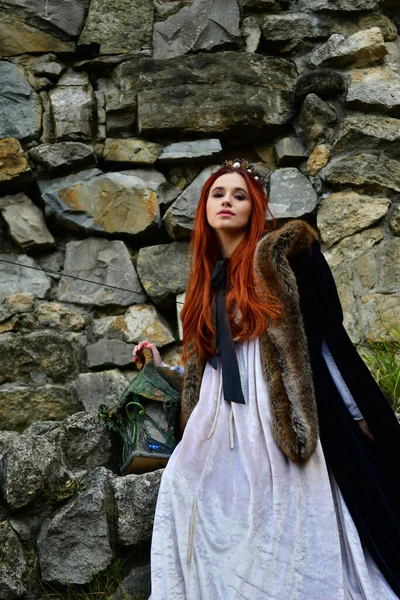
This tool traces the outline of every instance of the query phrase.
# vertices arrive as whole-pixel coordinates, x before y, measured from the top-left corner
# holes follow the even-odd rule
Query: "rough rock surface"
[[[336,242],[374,224],[383,218],[387,214],[390,203],[388,199],[384,198],[377,198],[359,194],[355,192],[338,192],[330,195],[322,200],[320,204],[317,219],[317,224],[322,236],[323,241],[330,247]]]
[[[366,67],[382,61],[388,51],[381,32],[377,26],[368,30],[358,32],[350,36],[335,34],[329,38],[327,42],[314,51],[309,61],[310,66],[315,67],[331,67],[342,68],[355,63],[357,67]]]
[[[295,168],[287,167],[289,168],[278,169],[271,174],[270,181],[269,207],[275,218],[296,218],[312,212],[316,208],[317,202],[317,196],[311,184],[306,177]]]
[[[14,138],[7,138],[0,140],[0,189],[5,191],[14,188],[18,185],[22,185],[31,180],[32,175],[27,160],[26,155],[22,150],[20,143]]]
[[[150,565],[144,565],[140,566],[135,566],[131,571],[121,582],[117,589],[113,594],[110,600],[126,600],[127,596],[131,598],[148,598],[151,592],[151,588]]]
[[[323,98],[336,96],[343,93],[347,89],[345,76],[342,74],[332,70],[324,69],[320,69],[313,71],[301,74],[296,83],[295,94],[299,100],[303,100],[310,93],[316,94],[318,97]]]
[[[104,468],[100,467],[93,470],[85,481],[86,489],[79,494],[73,501],[59,510],[50,521],[43,525],[38,541],[38,546],[41,575],[45,581],[61,584],[84,584],[90,581],[94,574],[101,572],[109,566],[113,559],[110,525],[113,502],[111,488],[109,482],[109,472]]]
[[[122,241],[110,241],[93,237],[80,241],[67,243],[64,268],[64,272],[69,275],[83,278],[93,283],[62,277],[59,284],[58,295],[59,301],[71,302],[79,304],[100,306],[111,304],[126,306],[136,303],[144,303],[146,296],[142,291],[140,283],[126,246]]]
[[[154,26],[153,45],[155,58],[169,58],[196,51],[216,49],[226,47],[238,46],[240,41],[240,31],[239,26],[240,14],[237,0],[193,0],[188,6],[183,6],[180,10],[163,21],[156,22]]]
[[[162,149],[162,145],[135,138],[125,139],[106,138],[104,146],[103,155],[104,160],[109,162],[141,164],[153,164],[157,159]]]
[[[314,148],[307,162],[307,171],[310,176],[314,176],[326,165],[329,160],[331,155],[331,151],[328,145],[324,144],[317,144]]]
[[[36,307],[35,314],[38,326],[45,328],[51,328],[69,331],[81,331],[85,326],[85,319],[81,312],[79,311],[54,302],[38,302]]]
[[[58,0],[47,0],[45,5],[39,0],[13,0],[12,4],[20,9],[35,22],[35,19],[40,21],[39,27],[46,30],[46,25],[55,27],[69,36],[75,36],[79,34],[89,4],[89,0],[69,0],[68,6]],[[8,0],[3,0],[1,4],[9,4]]]
[[[174,242],[170,244],[163,244],[142,248],[139,253],[137,264],[138,273],[142,284],[149,296],[155,301],[160,301],[177,294],[183,292],[186,288],[190,265],[188,254],[188,244],[184,242]]]
[[[60,178],[57,189],[56,184],[42,195],[46,205],[46,213],[54,216],[63,223],[73,228],[78,228],[88,232],[123,233],[133,235],[144,234],[150,229],[158,226],[159,218],[156,194],[146,186],[142,179],[134,175],[123,172],[111,172],[97,175],[88,180],[84,171],[84,178],[81,182],[75,180],[71,186],[67,179]]]
[[[379,272],[379,291],[386,294],[396,292],[400,292],[400,238],[394,238],[392,239],[388,239],[379,246],[380,254],[378,264],[380,265]]]
[[[8,521],[2,519],[0,522],[0,597],[4,600],[13,600],[26,594],[26,590],[23,584],[23,579],[26,569],[26,561],[21,544],[14,530]]]
[[[39,98],[27,81],[18,67],[10,62],[0,61],[0,79],[2,83],[0,94],[0,103],[1,107],[0,116],[0,138],[12,137],[22,141],[27,141],[32,139],[38,137],[41,123],[41,106]]]
[[[333,126],[337,120],[337,116],[334,110],[330,107],[328,103],[322,100],[314,94],[309,94],[304,101],[300,112],[299,121],[301,127],[306,137],[309,147],[313,148],[316,143],[331,141],[334,135]]]
[[[307,38],[318,37],[317,20],[303,13],[284,13],[282,14],[274,14],[265,16],[261,22],[261,28],[264,39],[268,42],[282,42],[297,41]]]
[[[299,139],[292,137],[285,137],[278,141],[275,145],[275,152],[277,160],[278,165],[283,166],[288,165],[305,160],[308,155],[307,151],[302,143]]]
[[[90,138],[92,134],[92,128],[94,105],[94,97],[92,88],[87,74],[83,72],[79,72],[69,69],[60,79],[56,87],[51,90],[49,94],[54,121],[55,135],[57,139],[69,139]]]
[[[307,11],[337,11],[341,10],[346,11],[362,11],[375,9],[380,0],[299,0],[299,9]]]
[[[392,191],[400,192],[400,161],[390,159],[383,155],[363,154],[356,155],[332,160],[321,172],[325,180],[334,187],[342,187],[350,185],[362,187],[372,191]]]
[[[149,54],[151,49],[151,40],[153,20],[153,0],[117,0],[110,4],[107,0],[92,0],[84,27],[79,39],[79,45],[83,46],[98,45],[101,54],[137,53]]]
[[[390,227],[395,236],[400,236],[400,206],[395,207],[395,208],[391,217],[390,223]]]
[[[103,404],[111,406],[115,404],[128,384],[128,381],[121,371],[114,369],[97,373],[81,373],[74,383],[74,388],[77,396],[87,412],[98,415],[98,407]]]
[[[378,115],[366,115],[358,114],[347,116],[343,122],[340,132],[334,142],[334,147],[336,151],[340,150],[349,151],[358,151],[362,148],[362,150],[383,151],[388,155],[395,158],[400,158],[400,120],[389,117]]]
[[[329,249],[324,252],[325,257],[329,263],[330,267],[334,269],[341,266],[345,263],[349,263],[354,261],[359,258],[383,239],[383,235],[381,227],[374,227],[346,237]]]
[[[39,421],[58,421],[80,410],[80,405],[75,402],[69,389],[63,386],[47,385],[39,387],[24,386],[17,384],[6,384],[0,387],[0,420],[2,425],[2,429],[12,430],[22,432],[33,423]]]
[[[49,277],[41,270],[37,262],[30,257],[25,255],[7,254],[0,254],[0,302],[8,295],[20,293],[31,293],[40,298],[44,298],[51,284]]]
[[[79,412],[69,417],[63,421],[59,444],[69,468],[74,472],[90,471],[99,466],[109,467],[114,465],[116,460],[116,452],[113,446],[113,437],[96,413],[96,415],[85,412]]]
[[[47,377],[56,383],[61,383],[77,377],[78,368],[78,354],[76,346],[65,336],[58,333],[45,331],[35,331],[28,335],[21,335],[5,334],[0,337],[0,383],[22,379],[29,381],[32,375]]]
[[[208,158],[220,153],[222,149],[219,139],[213,139],[209,139],[190,141],[176,142],[169,145],[164,148],[158,158],[159,161],[172,162],[183,162],[187,160],[202,159]]]
[[[0,198],[0,211],[8,225],[10,230],[10,234],[14,241],[24,249],[39,248],[47,248],[55,245],[55,241],[48,229],[43,215],[41,211],[32,201],[32,200],[22,192],[15,195],[10,195]]]
[[[218,165],[214,165],[204,168],[199,175],[188,185],[179,197],[178,197],[167,211],[163,219],[163,222],[169,234],[175,239],[189,239],[193,228],[193,224],[201,190],[205,182],[208,178],[216,169]]]
[[[389,342],[393,341],[392,329],[392,325],[398,323],[400,319],[400,295],[396,294],[389,295],[383,294],[372,294],[368,293],[361,296],[362,305],[361,322],[363,331],[367,340],[380,342],[384,339]]]
[[[92,166],[96,164],[96,158],[92,147],[80,142],[75,142],[67,141],[51,144],[42,144],[29,150],[29,154],[40,171],[48,171],[54,173],[64,170],[65,171],[69,170],[73,167]]]
[[[87,366],[90,368],[101,368],[126,367],[132,364],[132,353],[134,348],[134,344],[130,344],[118,339],[100,339],[94,343],[88,344],[86,349],[87,353]]]
[[[118,517],[118,539],[119,543],[125,546],[129,546],[150,541],[152,531],[155,507],[161,477],[163,469],[141,475],[127,475],[123,477],[115,477],[111,480],[114,491]]]
[[[400,116],[400,75],[389,69],[379,68],[371,68],[363,70],[355,70],[350,73],[351,77],[346,99],[350,108],[355,109],[383,112],[394,117]]]

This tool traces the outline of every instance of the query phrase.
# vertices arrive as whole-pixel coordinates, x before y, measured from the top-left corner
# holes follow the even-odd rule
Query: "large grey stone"
[[[194,219],[201,191],[205,182],[213,172],[217,169],[217,165],[212,165],[203,169],[197,177],[189,184],[178,198],[174,202],[164,215],[163,222],[170,236],[176,239],[189,239],[193,228]]]
[[[327,42],[315,50],[309,60],[310,67],[345,67],[351,64],[356,64],[357,67],[366,67],[382,61],[384,57],[388,52],[381,32],[378,27],[374,27],[368,30],[358,32],[350,36],[335,34],[331,36]]]
[[[14,241],[24,249],[53,247],[55,245],[55,241],[48,229],[43,215],[40,209],[23,193],[14,195],[10,195],[0,198],[0,211],[8,225],[10,230],[10,234]]]
[[[355,70],[350,73],[351,79],[346,98],[347,103],[351,109],[357,109],[382,112],[395,117],[400,115],[400,75],[387,68],[372,68],[363,70]]]
[[[160,469],[153,472],[147,473],[140,475],[127,475],[123,477],[114,477],[112,481],[118,517],[118,540],[121,545],[128,546],[135,545],[150,541],[152,532],[155,508],[159,486],[163,470]]]
[[[131,175],[137,177],[143,181],[148,189],[153,191],[156,195],[158,205],[161,207],[169,205],[179,195],[180,191],[179,185],[175,187],[175,182],[172,186],[163,174],[163,173],[151,168],[135,168],[135,169],[123,171],[127,175]]]
[[[121,371],[115,369],[96,373],[81,373],[74,383],[74,389],[79,400],[83,405],[86,411],[98,415],[98,407],[102,404],[109,406],[113,406],[119,399],[122,393],[128,384],[128,381]]]
[[[151,54],[151,40],[153,20],[153,0],[115,0],[111,3],[106,0],[92,0],[84,27],[79,39],[79,45],[98,45],[100,54],[136,53]]]
[[[0,597],[4,600],[13,600],[26,594],[26,590],[23,581],[27,565],[22,546],[17,535],[8,520],[0,520]]]
[[[194,0],[187,6],[183,6],[180,11],[170,16],[165,20],[154,24],[153,44],[155,58],[170,58],[192,52],[229,46],[238,45],[240,38],[239,24],[240,20],[240,13],[237,0]]]
[[[298,138],[290,137],[291,136],[280,139],[275,145],[275,152],[277,160],[278,165],[283,166],[289,165],[300,162],[306,159],[308,155],[307,151],[302,142]]]
[[[191,141],[176,142],[169,145],[164,148],[158,158],[159,161],[172,162],[181,162],[198,159],[203,160],[211,157],[222,152],[222,147],[219,139],[203,139]]]
[[[132,353],[134,348],[134,344],[129,344],[124,341],[116,339],[101,339],[96,342],[89,344],[86,349],[87,351],[87,366],[90,368],[101,368],[124,367],[128,366],[132,364]]]
[[[94,575],[104,570],[112,563],[113,557],[110,526],[111,516],[114,508],[111,487],[109,481],[109,472],[104,468],[95,468],[85,481],[86,488],[73,500],[56,513],[51,520],[43,525],[38,541],[38,547],[41,576],[44,581],[62,584],[84,584],[89,582]]]
[[[8,295],[20,293],[31,293],[40,298],[44,298],[51,285],[50,279],[42,270],[38,263],[30,257],[25,255],[7,254],[0,254],[0,302]]]
[[[176,136],[180,132],[208,134],[222,132],[233,135],[239,128],[246,129],[246,135],[260,136],[273,126],[285,124],[293,114],[293,90],[296,74],[296,70],[291,62],[258,54],[251,55],[238,52],[222,52],[190,55],[165,60],[133,59],[125,61],[114,70],[111,82],[104,85],[106,97],[107,129],[110,115],[112,129],[116,129],[115,119],[121,118],[120,127],[130,135],[132,130],[132,112],[138,102],[138,127],[140,135],[170,133]]]
[[[357,155],[345,157],[339,157],[329,162],[328,164],[320,173],[324,180],[334,187],[342,187],[350,185],[355,186],[359,186],[370,192],[393,190],[400,193],[400,162],[389,158],[383,155],[363,154],[357,154]]]
[[[377,7],[379,0],[299,0],[299,6],[300,10],[309,11],[360,11],[371,10]]]
[[[299,41],[304,39],[318,37],[319,35],[318,26],[318,22],[316,18],[303,13],[287,12],[280,14],[273,14],[265,16],[260,23],[263,36],[267,42],[280,42]]]
[[[4,61],[0,61],[0,79],[2,83],[0,93],[0,138],[14,137],[19,140],[28,141],[39,136],[41,121],[41,106],[40,99],[31,87],[19,68],[14,64]]]
[[[79,410],[81,406],[74,399],[69,389],[63,386],[48,385],[40,387],[23,386],[19,384],[6,384],[0,387],[0,419],[3,429],[15,430],[20,432],[24,430],[32,424],[38,421],[56,421],[61,420]]]
[[[187,243],[183,242],[172,242],[174,243],[145,247],[140,249],[137,264],[137,268],[140,279],[146,291],[154,301],[159,301],[164,300],[185,290],[190,267],[190,259],[188,253],[189,248]]]
[[[153,190],[149,189],[141,178],[131,173],[123,172],[113,172],[97,175],[88,180],[76,181],[71,186],[61,178],[59,182],[60,187],[51,189],[43,194],[43,198],[46,204],[46,213],[55,216],[60,222],[73,228],[81,229],[90,233],[102,232],[107,233],[123,233],[133,235],[145,235],[157,229],[160,224],[160,219],[156,195]]]
[[[278,169],[271,174],[270,181],[269,207],[272,213],[275,218],[290,218],[299,217],[312,212],[316,208],[317,202],[317,195],[311,184],[306,177],[295,168]]]
[[[67,243],[64,267],[64,273],[73,277],[80,277],[90,282],[72,279],[65,276],[61,277],[58,290],[58,299],[63,302],[70,302],[79,304],[103,306],[109,304],[127,306],[136,303],[143,303],[147,297],[142,290],[140,283],[126,246],[122,241],[112,241],[93,237],[80,241]]]
[[[24,380],[29,381],[33,375],[38,376],[42,379],[47,377],[56,383],[61,383],[77,377],[79,356],[77,346],[65,336],[55,332],[43,331],[35,331],[30,334],[22,335],[5,334],[0,337],[0,383],[12,381]]]
[[[59,80],[56,87],[52,89],[49,93],[54,121],[54,128],[56,139],[70,139],[91,138],[93,131],[93,117],[95,105],[93,90],[86,72],[77,72],[70,69]]]
[[[366,115],[360,114],[347,116],[343,122],[342,127],[334,143],[335,150],[350,151],[357,151],[361,148],[364,150],[382,151],[391,157],[400,158],[400,119],[371,114]]]
[[[91,166],[96,164],[96,158],[92,147],[80,142],[75,142],[68,141],[51,144],[42,144],[29,150],[29,155],[36,164],[37,168],[41,171],[47,171],[57,173],[60,171],[66,171],[76,167]]]
[[[2,489],[4,498],[11,511],[17,511],[28,506],[38,498],[43,498],[45,494],[49,492],[50,481],[59,468],[59,453],[55,445],[44,436],[22,434],[13,440],[8,446],[3,456],[1,465],[2,475]]]
[[[333,126],[337,119],[335,111],[324,101],[314,94],[309,94],[305,99],[302,105],[299,117],[299,123],[306,137],[309,147],[312,148],[316,143],[329,142],[334,136],[334,131]]]
[[[55,27],[69,36],[74,36],[78,35],[81,29],[90,0],[68,0],[68,4],[61,0],[46,0],[46,4],[39,0],[2,0],[0,4],[6,7],[10,5],[21,10],[26,16],[28,22],[37,23],[41,29],[46,29],[46,25],[53,30]]]
[[[90,471],[99,466],[107,467],[114,466],[117,461],[117,455],[116,450],[113,446],[113,436],[106,426],[97,415],[86,412],[79,412],[67,418],[63,421],[59,444],[69,468],[74,472]]]
[[[14,12],[0,5],[0,56],[7,57],[18,56],[22,54],[34,52],[74,52],[76,46],[75,42],[62,40],[50,33],[37,28],[29,24],[29,17],[24,19],[22,15],[18,15]]]
[[[350,191],[334,193],[321,200],[318,211],[317,222],[323,240],[329,248],[336,242],[344,238],[362,230],[376,223],[386,215],[389,209],[390,201],[385,198],[376,198]]]

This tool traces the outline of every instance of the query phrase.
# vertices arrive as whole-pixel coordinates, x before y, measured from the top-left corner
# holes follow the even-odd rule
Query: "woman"
[[[192,239],[193,262],[182,317],[184,336],[184,383],[181,414],[182,438],[163,473],[156,509],[151,552],[152,600],[236,600],[297,599],[301,600],[392,599],[400,596],[399,495],[387,462],[400,447],[398,423],[343,329],[340,305],[332,277],[320,250],[316,232],[304,222],[294,221],[264,236],[267,204],[260,177],[252,166],[239,159],[227,162],[206,181],[199,200]],[[151,346],[156,364],[162,364],[157,348],[142,341],[134,350],[135,356],[145,344]]]

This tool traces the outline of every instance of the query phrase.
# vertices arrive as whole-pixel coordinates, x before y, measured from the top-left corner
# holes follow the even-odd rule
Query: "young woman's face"
[[[209,225],[214,229],[240,235],[245,231],[252,211],[252,200],[244,177],[238,173],[233,172],[231,173],[226,173],[217,178],[213,184],[208,195],[206,206],[206,214]]]

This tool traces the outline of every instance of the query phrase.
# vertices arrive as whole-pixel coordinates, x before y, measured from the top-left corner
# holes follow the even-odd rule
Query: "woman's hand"
[[[362,420],[358,420],[358,424],[361,430],[367,437],[373,441],[375,441],[375,440],[371,432],[370,431],[365,419],[360,419]]]
[[[138,360],[138,355],[142,353],[142,349],[145,347],[151,350],[153,357],[153,361],[155,366],[161,366],[162,360],[161,356],[155,344],[149,343],[146,339],[145,341],[139,342],[135,347],[132,353],[133,355],[132,361],[135,362]]]

